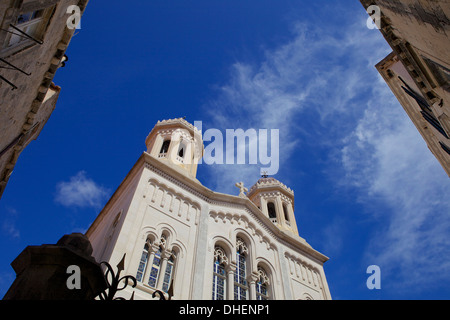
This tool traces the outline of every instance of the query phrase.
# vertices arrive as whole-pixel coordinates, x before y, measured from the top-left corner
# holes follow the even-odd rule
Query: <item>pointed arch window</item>
[[[221,247],[216,247],[214,254],[213,277],[212,300],[225,300],[226,284],[226,272],[225,270],[228,260],[224,251]]]
[[[143,250],[141,256],[136,276],[136,281],[144,283],[153,288],[158,289],[168,293],[174,278],[174,273],[178,252],[177,250],[173,251],[167,249],[168,246],[167,241],[167,234],[162,234],[158,244],[160,246],[153,245],[151,240],[147,239]]]
[[[178,156],[182,158],[184,157],[185,149],[185,148],[184,144],[180,144],[179,153],[178,151]]]
[[[235,274],[234,293],[234,300],[247,300],[248,291],[247,274],[247,261],[248,249],[244,242],[241,238],[237,238],[236,249],[236,257],[237,269]]]
[[[183,163],[184,162],[184,158],[186,153],[186,147],[185,143],[181,142],[183,143],[180,143],[177,156],[177,160]]]
[[[256,296],[257,300],[268,300],[269,298],[269,279],[264,269],[260,267],[258,267],[258,279],[256,283]]]

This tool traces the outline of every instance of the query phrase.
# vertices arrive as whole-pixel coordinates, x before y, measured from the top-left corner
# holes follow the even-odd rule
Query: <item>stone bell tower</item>
[[[281,182],[273,178],[263,177],[256,182],[250,189],[247,195],[250,200],[257,205],[264,214],[280,229],[295,236],[299,236],[294,213],[294,192]]]
[[[158,121],[146,139],[147,153],[187,176],[194,179],[196,178],[198,164],[203,155],[203,144],[200,130],[195,127],[182,118]]]

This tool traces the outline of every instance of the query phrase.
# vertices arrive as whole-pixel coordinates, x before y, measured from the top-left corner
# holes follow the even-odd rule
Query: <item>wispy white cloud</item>
[[[342,150],[342,162],[346,178],[341,182],[358,187],[359,202],[383,201],[387,209],[383,212],[374,212],[387,223],[375,232],[372,240],[367,249],[366,260],[381,266],[388,277],[394,279],[386,281],[386,286],[408,289],[436,286],[443,281],[449,281],[450,261],[450,240],[446,235],[450,234],[450,198],[446,196],[450,185],[449,180],[443,169],[428,149],[425,143],[401,107],[394,99],[385,85],[373,88],[373,97],[367,105],[365,114],[359,121]]]
[[[425,287],[429,284],[450,279],[450,264],[441,262],[450,260],[449,220],[450,202],[448,197],[449,179],[429,150],[407,116],[373,66],[389,53],[390,49],[378,31],[365,28],[366,17],[348,17],[346,26],[340,26],[339,33],[299,23],[293,29],[291,40],[280,46],[266,51],[264,60],[258,64],[237,62],[232,66],[229,81],[220,87],[217,98],[206,106],[210,113],[209,126],[220,128],[252,127],[257,128],[280,128],[280,144],[283,148],[284,159],[294,156],[295,148],[303,139],[312,138],[318,146],[328,146],[329,157],[323,168],[339,192],[351,192],[373,218],[381,223],[379,230],[368,230],[372,238],[367,245],[367,255],[361,259],[382,266],[386,276],[390,275],[393,286],[407,288],[413,285]],[[221,192],[233,192],[234,183],[239,179],[249,184],[254,183],[259,171],[254,166],[221,165],[210,168],[210,175]],[[300,115],[317,123],[312,133],[297,126],[295,121]],[[334,223],[322,231],[346,230],[337,219]],[[345,245],[341,243],[330,250],[334,252]],[[410,275],[415,275],[414,281],[410,281]]]
[[[3,235],[4,235],[12,239],[19,239],[20,237],[20,230],[17,228],[16,223],[18,217],[18,213],[16,209],[8,207],[7,207],[3,217],[2,216],[2,221],[1,228]]]
[[[291,40],[275,48],[267,49],[264,54],[264,60],[259,63],[246,63],[238,61],[231,66],[229,80],[219,87],[217,98],[206,105],[209,126],[217,128],[259,128],[280,129],[280,145],[283,151],[280,160],[280,167],[291,157],[294,151],[307,139],[321,135],[321,143],[333,145],[337,139],[332,139],[352,130],[355,113],[360,113],[361,105],[355,102],[359,95],[368,91],[372,83],[368,84],[367,77],[361,69],[373,68],[376,61],[373,57],[377,53],[381,56],[387,53],[387,45],[380,40],[379,34],[371,33],[360,29],[366,22],[361,18],[346,34],[333,32],[301,23],[293,23]],[[228,193],[234,184],[232,180],[238,177],[248,184],[254,183],[259,174],[259,167],[248,165],[220,165],[210,168],[216,173],[212,176],[217,178],[215,186]],[[296,125],[295,118],[306,114],[315,116],[313,120],[322,126],[315,132],[310,132]],[[378,43],[370,46],[360,44],[362,38]]]
[[[85,171],[80,171],[66,182],[61,182],[57,184],[56,189],[55,201],[60,204],[67,207],[91,207],[97,209],[103,205],[110,193],[109,190],[99,185],[91,179],[87,177]]]

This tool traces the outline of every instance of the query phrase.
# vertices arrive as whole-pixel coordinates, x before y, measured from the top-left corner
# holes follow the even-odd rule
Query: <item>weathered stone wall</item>
[[[411,109],[407,104],[407,99],[402,99],[403,92],[395,90],[395,86],[401,89],[400,79],[391,79],[386,73],[393,72],[385,65],[379,64],[379,70],[383,75],[412,120],[421,133],[431,150],[438,159],[450,177],[450,154],[447,149],[450,148],[450,99],[450,0],[360,0],[366,9],[371,5],[378,5],[381,11],[381,33],[392,48],[395,55],[409,75],[420,96],[425,100],[432,112],[435,123],[424,122],[419,110],[416,114],[411,114]],[[443,128],[436,131],[431,127],[437,127]]]
[[[5,66],[9,69],[0,68],[0,75],[13,84],[9,85],[5,80],[0,80],[0,126],[1,130],[0,149],[0,198],[20,153],[29,142],[37,137],[53,111],[59,94],[60,88],[52,84],[53,77],[59,67],[71,38],[75,30],[67,28],[67,19],[71,16],[66,12],[69,5],[78,5],[83,13],[87,0],[11,0],[0,2],[0,27],[5,30],[0,30],[0,57],[24,72],[14,70],[0,60],[0,66]],[[14,46],[8,47],[8,37],[10,33],[6,31],[10,28],[10,24],[14,24],[20,14],[41,9],[47,9],[43,18],[48,24],[43,23],[43,27],[40,39],[44,43],[40,44],[30,39],[25,40]]]

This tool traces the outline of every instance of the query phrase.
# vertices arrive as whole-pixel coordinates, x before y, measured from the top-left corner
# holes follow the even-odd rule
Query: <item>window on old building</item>
[[[145,243],[141,256],[136,276],[136,280],[142,283],[146,282],[151,287],[155,289],[159,289],[167,293],[169,290],[173,281],[175,267],[176,263],[177,255],[176,251],[167,251],[167,237],[163,234],[160,239],[159,243],[159,247],[154,247],[149,239]]]
[[[186,151],[185,152],[186,146],[184,143],[180,143],[177,156],[177,160],[181,162],[184,162],[184,158]]]
[[[143,250],[140,261],[138,269],[136,276],[136,280],[140,282],[142,282],[144,273],[145,273],[146,268],[148,259],[149,251],[149,245],[150,244],[146,243]]]
[[[40,41],[42,37],[49,20],[50,12],[53,8],[51,8],[38,10],[22,13],[18,16],[16,20],[8,30],[8,35],[6,39],[5,47],[12,47],[28,40],[32,38]]]
[[[449,147],[445,144],[441,142],[439,142],[441,147],[444,151],[450,155],[450,147]]]
[[[161,264],[161,260],[162,248],[160,247],[155,253],[152,264],[149,277],[148,284],[151,288],[156,288],[158,281],[160,270]]]
[[[169,148],[171,141],[170,139],[164,141],[160,151],[160,155],[166,155],[169,149]]]
[[[439,121],[435,116],[430,106],[426,100],[422,96],[416,92],[400,77],[399,78],[403,83],[402,89],[410,96],[416,101],[420,108],[422,117],[447,139],[449,138]]]
[[[234,286],[234,300],[247,300],[248,289],[247,276],[247,261],[248,249],[245,243],[241,238],[237,238],[236,253],[236,261],[237,267],[235,275]]]
[[[228,261],[224,250],[220,247],[215,247],[214,257],[213,272],[212,300],[225,300],[226,296],[226,273],[225,269]]]
[[[426,57],[422,57],[439,85],[440,86],[444,89],[448,91],[450,91],[450,69],[449,69],[442,65]]]
[[[273,221],[271,222],[276,222],[277,217],[274,203],[272,202],[268,202],[267,205],[268,212],[269,218]]]
[[[270,285],[268,276],[264,269],[260,267],[258,267],[258,279],[256,283],[256,296],[257,300],[268,300],[269,298],[269,285]]]

